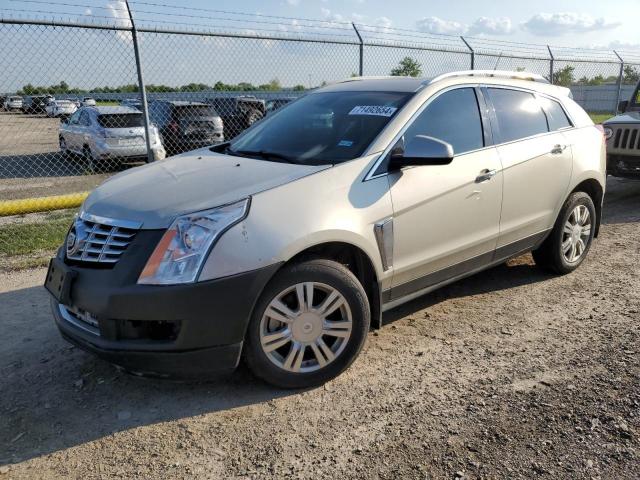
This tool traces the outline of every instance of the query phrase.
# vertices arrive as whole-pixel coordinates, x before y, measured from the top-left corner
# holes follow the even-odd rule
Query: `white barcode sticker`
[[[369,115],[389,117],[393,115],[397,109],[396,107],[382,106],[355,106],[349,113],[349,115]]]

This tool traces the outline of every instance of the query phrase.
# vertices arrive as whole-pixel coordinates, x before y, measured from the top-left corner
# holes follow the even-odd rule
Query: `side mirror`
[[[628,106],[629,102],[628,100],[622,100],[624,101],[620,101],[618,105],[618,112],[623,113],[626,111]]]
[[[417,135],[408,141],[404,149],[394,149],[391,154],[390,165],[390,169],[396,170],[406,166],[445,165],[452,163],[454,155],[453,147],[448,143],[435,138],[423,135]]]

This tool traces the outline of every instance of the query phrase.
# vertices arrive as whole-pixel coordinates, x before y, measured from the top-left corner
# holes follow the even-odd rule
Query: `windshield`
[[[121,128],[142,127],[144,124],[142,114],[138,113],[133,113],[129,114],[100,114],[97,119],[99,124],[104,128]]]
[[[341,163],[359,157],[395,114],[407,101],[412,93],[343,91],[311,94],[266,118],[230,144],[228,153],[308,165],[321,165]]]

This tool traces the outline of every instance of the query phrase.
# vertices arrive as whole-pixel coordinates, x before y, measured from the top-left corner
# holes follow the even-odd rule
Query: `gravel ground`
[[[43,269],[11,273],[0,286],[0,478],[406,478],[550,478],[637,479],[640,471],[640,372],[639,361],[640,275],[640,183],[610,179],[602,231],[587,261],[573,274],[559,278],[539,272],[527,255],[421,298],[385,315],[385,328],[370,335],[365,350],[349,371],[324,387],[307,391],[281,391],[256,381],[244,370],[208,383],[176,383],[131,377],[63,342],[54,328],[42,283]]]

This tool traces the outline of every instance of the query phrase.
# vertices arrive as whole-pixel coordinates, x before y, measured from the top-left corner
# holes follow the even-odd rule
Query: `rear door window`
[[[502,88],[488,88],[491,101],[494,107],[498,123],[498,134],[500,143],[505,143],[549,132],[546,117],[533,93]]]

